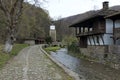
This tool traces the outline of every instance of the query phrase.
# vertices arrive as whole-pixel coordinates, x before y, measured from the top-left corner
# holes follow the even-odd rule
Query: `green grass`
[[[3,52],[2,49],[3,49],[3,45],[0,45],[0,70],[8,61],[19,53],[19,51],[28,46],[27,44],[15,44],[13,47],[12,51],[8,54]]]
[[[28,46],[28,44],[15,44],[13,47],[12,51],[11,51],[10,55],[14,56],[18,54],[19,51]]]
[[[0,69],[5,65],[10,58],[9,54],[0,53]]]
[[[60,47],[56,46],[58,47],[50,47],[44,48],[47,52],[51,51],[55,52],[55,51],[60,49]]]

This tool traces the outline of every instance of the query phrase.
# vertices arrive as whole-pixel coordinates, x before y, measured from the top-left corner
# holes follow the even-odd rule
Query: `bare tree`
[[[23,0],[0,0],[0,9],[3,11],[6,18],[7,33],[6,38],[5,46],[4,51],[8,53],[12,50],[13,44],[16,38],[15,37],[17,26],[16,26],[19,21],[19,19],[22,13],[23,4]]]
[[[44,0],[0,0],[0,9],[3,11],[6,18],[6,24],[7,30],[6,28],[7,33],[6,38],[4,51],[7,53],[9,53],[12,49],[14,42],[16,39],[16,33],[18,28],[17,24],[18,24],[21,14],[22,14],[23,6],[24,1],[27,2],[32,1],[33,5],[36,6],[40,5],[41,1],[45,1]]]

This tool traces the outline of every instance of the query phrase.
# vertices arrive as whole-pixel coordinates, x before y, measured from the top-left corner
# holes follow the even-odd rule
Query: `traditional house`
[[[95,11],[89,11],[85,13],[78,15],[80,16],[78,20],[74,23],[70,25],[70,27],[74,27],[75,28],[76,36],[79,40],[80,47],[83,48],[87,48],[88,45],[114,45],[112,44],[120,45],[120,39],[119,41],[120,35],[120,13],[119,9],[117,9],[109,8],[109,3],[107,2],[103,2],[103,8],[99,10]]]
[[[81,52],[81,54],[85,55],[94,59],[99,60],[96,62],[104,63],[102,64],[108,63],[106,64],[114,68],[119,69],[120,69],[120,6],[117,6],[109,7],[109,3],[107,2],[103,2],[103,8],[99,10],[93,11],[89,11],[82,14],[79,14],[75,16],[72,16],[65,19],[67,20],[71,20],[71,23],[73,24],[69,24],[69,27],[71,27],[75,28],[76,37],[78,38]]]
[[[106,18],[112,20],[113,24],[112,28],[113,34],[112,38],[114,42],[114,44],[119,45],[120,45],[120,39],[119,41],[120,37],[120,12],[118,12],[113,14],[112,14],[105,17]]]

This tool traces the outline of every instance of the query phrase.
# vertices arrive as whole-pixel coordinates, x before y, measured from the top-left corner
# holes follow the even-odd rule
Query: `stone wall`
[[[112,45],[108,46],[89,46],[86,48],[80,48],[82,54],[94,59],[96,59],[96,62],[102,63],[103,64],[108,65],[113,68],[118,69],[120,69],[120,46],[115,45]]]

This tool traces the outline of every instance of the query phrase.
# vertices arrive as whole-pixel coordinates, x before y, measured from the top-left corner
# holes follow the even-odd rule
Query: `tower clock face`
[[[51,30],[55,30],[55,25],[51,25],[50,28]]]

